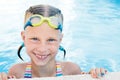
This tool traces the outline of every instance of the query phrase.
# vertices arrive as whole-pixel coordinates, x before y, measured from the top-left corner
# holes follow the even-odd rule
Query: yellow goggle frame
[[[37,15],[32,15],[28,20],[25,25],[24,29],[28,26],[36,27],[41,25],[42,23],[47,22],[50,27],[55,29],[59,29],[62,30],[62,23],[60,19],[59,21],[59,18],[55,16],[48,17],[44,17],[40,15],[35,14]]]

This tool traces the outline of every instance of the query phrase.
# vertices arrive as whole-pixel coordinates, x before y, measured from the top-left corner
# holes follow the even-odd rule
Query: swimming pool
[[[0,12],[1,10],[0,17],[0,22],[1,20],[0,27],[1,25],[0,34],[0,63],[0,72],[4,71],[7,72],[10,66],[21,61],[17,56],[17,50],[19,46],[22,41],[21,39],[20,32],[22,29],[24,16],[24,12],[29,6],[30,5],[41,3],[46,4],[50,4],[59,8],[61,8],[64,15],[64,36],[62,44],[65,48],[67,50],[67,54],[65,60],[66,61],[71,61],[76,63],[80,66],[83,71],[88,71],[92,68],[97,67],[103,67],[107,69],[108,71],[112,72],[116,71],[120,71],[120,59],[119,61],[120,55],[120,23],[119,25],[120,19],[120,1],[118,0],[96,0],[98,1],[92,0],[67,0],[63,2],[64,1],[58,0],[57,1],[51,0],[33,0],[29,1],[25,0],[14,0],[10,1],[4,0],[5,1],[0,1]],[[60,51],[57,57],[58,60],[62,60],[63,62],[63,54],[62,56]],[[22,55],[24,55],[23,58],[24,58],[26,62],[28,58],[25,54],[24,49]],[[55,5],[58,4],[57,6]]]

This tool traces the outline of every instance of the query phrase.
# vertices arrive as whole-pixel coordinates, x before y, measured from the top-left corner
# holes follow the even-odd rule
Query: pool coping
[[[11,80],[120,80],[120,72],[109,72],[103,77],[98,79],[90,77],[92,76],[88,74],[80,75],[72,75],[68,76],[54,77],[46,77],[38,78],[24,79],[8,79]]]

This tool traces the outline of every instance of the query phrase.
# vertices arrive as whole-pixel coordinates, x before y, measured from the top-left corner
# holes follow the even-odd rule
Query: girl
[[[64,56],[66,52],[64,49],[60,44],[62,40],[63,36],[62,32],[63,26],[63,16],[60,10],[54,7],[47,5],[37,5],[30,7],[26,12],[25,17],[25,21],[24,31],[21,32],[21,35],[24,43],[21,45],[18,51],[18,56],[23,60],[21,56],[20,55],[20,49],[21,51],[22,47],[26,47],[26,51],[32,61],[25,63],[20,63],[15,65],[10,68],[8,75],[13,77],[13,75],[17,78],[27,78],[42,77],[46,77],[71,75],[75,75],[85,73],[83,72],[82,72],[79,66],[74,63],[70,62],[60,62],[55,60],[55,57],[58,52],[59,49],[63,51],[64,51]],[[94,69],[93,69],[89,72],[92,76],[93,77],[97,78],[98,76],[98,74],[103,75],[104,75],[105,71],[102,67],[101,69],[98,68]],[[2,73],[1,76],[2,78],[6,78],[5,74]]]

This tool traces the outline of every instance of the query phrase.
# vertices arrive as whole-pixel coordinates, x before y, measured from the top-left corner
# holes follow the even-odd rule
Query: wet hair
[[[25,20],[26,20],[26,17],[28,14],[31,14],[34,15],[34,14],[38,14],[46,17],[50,17],[50,16],[58,15],[62,19],[62,25],[63,25],[63,15],[62,15],[61,10],[59,10],[58,8],[55,8],[56,7],[50,6],[50,5],[35,5],[35,6],[31,6],[29,9],[26,10],[26,12],[25,12]],[[22,45],[18,48],[18,52],[17,52],[18,56],[22,60],[24,59],[21,57],[20,53],[22,48],[25,46],[23,42]],[[59,50],[60,50],[64,52],[64,59],[66,54],[66,50],[61,45],[59,46]],[[62,31],[61,29],[60,31]],[[25,29],[25,28],[24,29]],[[62,29],[62,28],[61,28]]]
[[[38,14],[44,16],[44,17],[48,17],[53,16],[57,14],[61,15],[61,16],[63,20],[63,15],[62,14],[60,9],[59,11],[59,9],[49,5],[34,5],[36,6],[31,6],[27,11],[26,9],[26,13]]]

